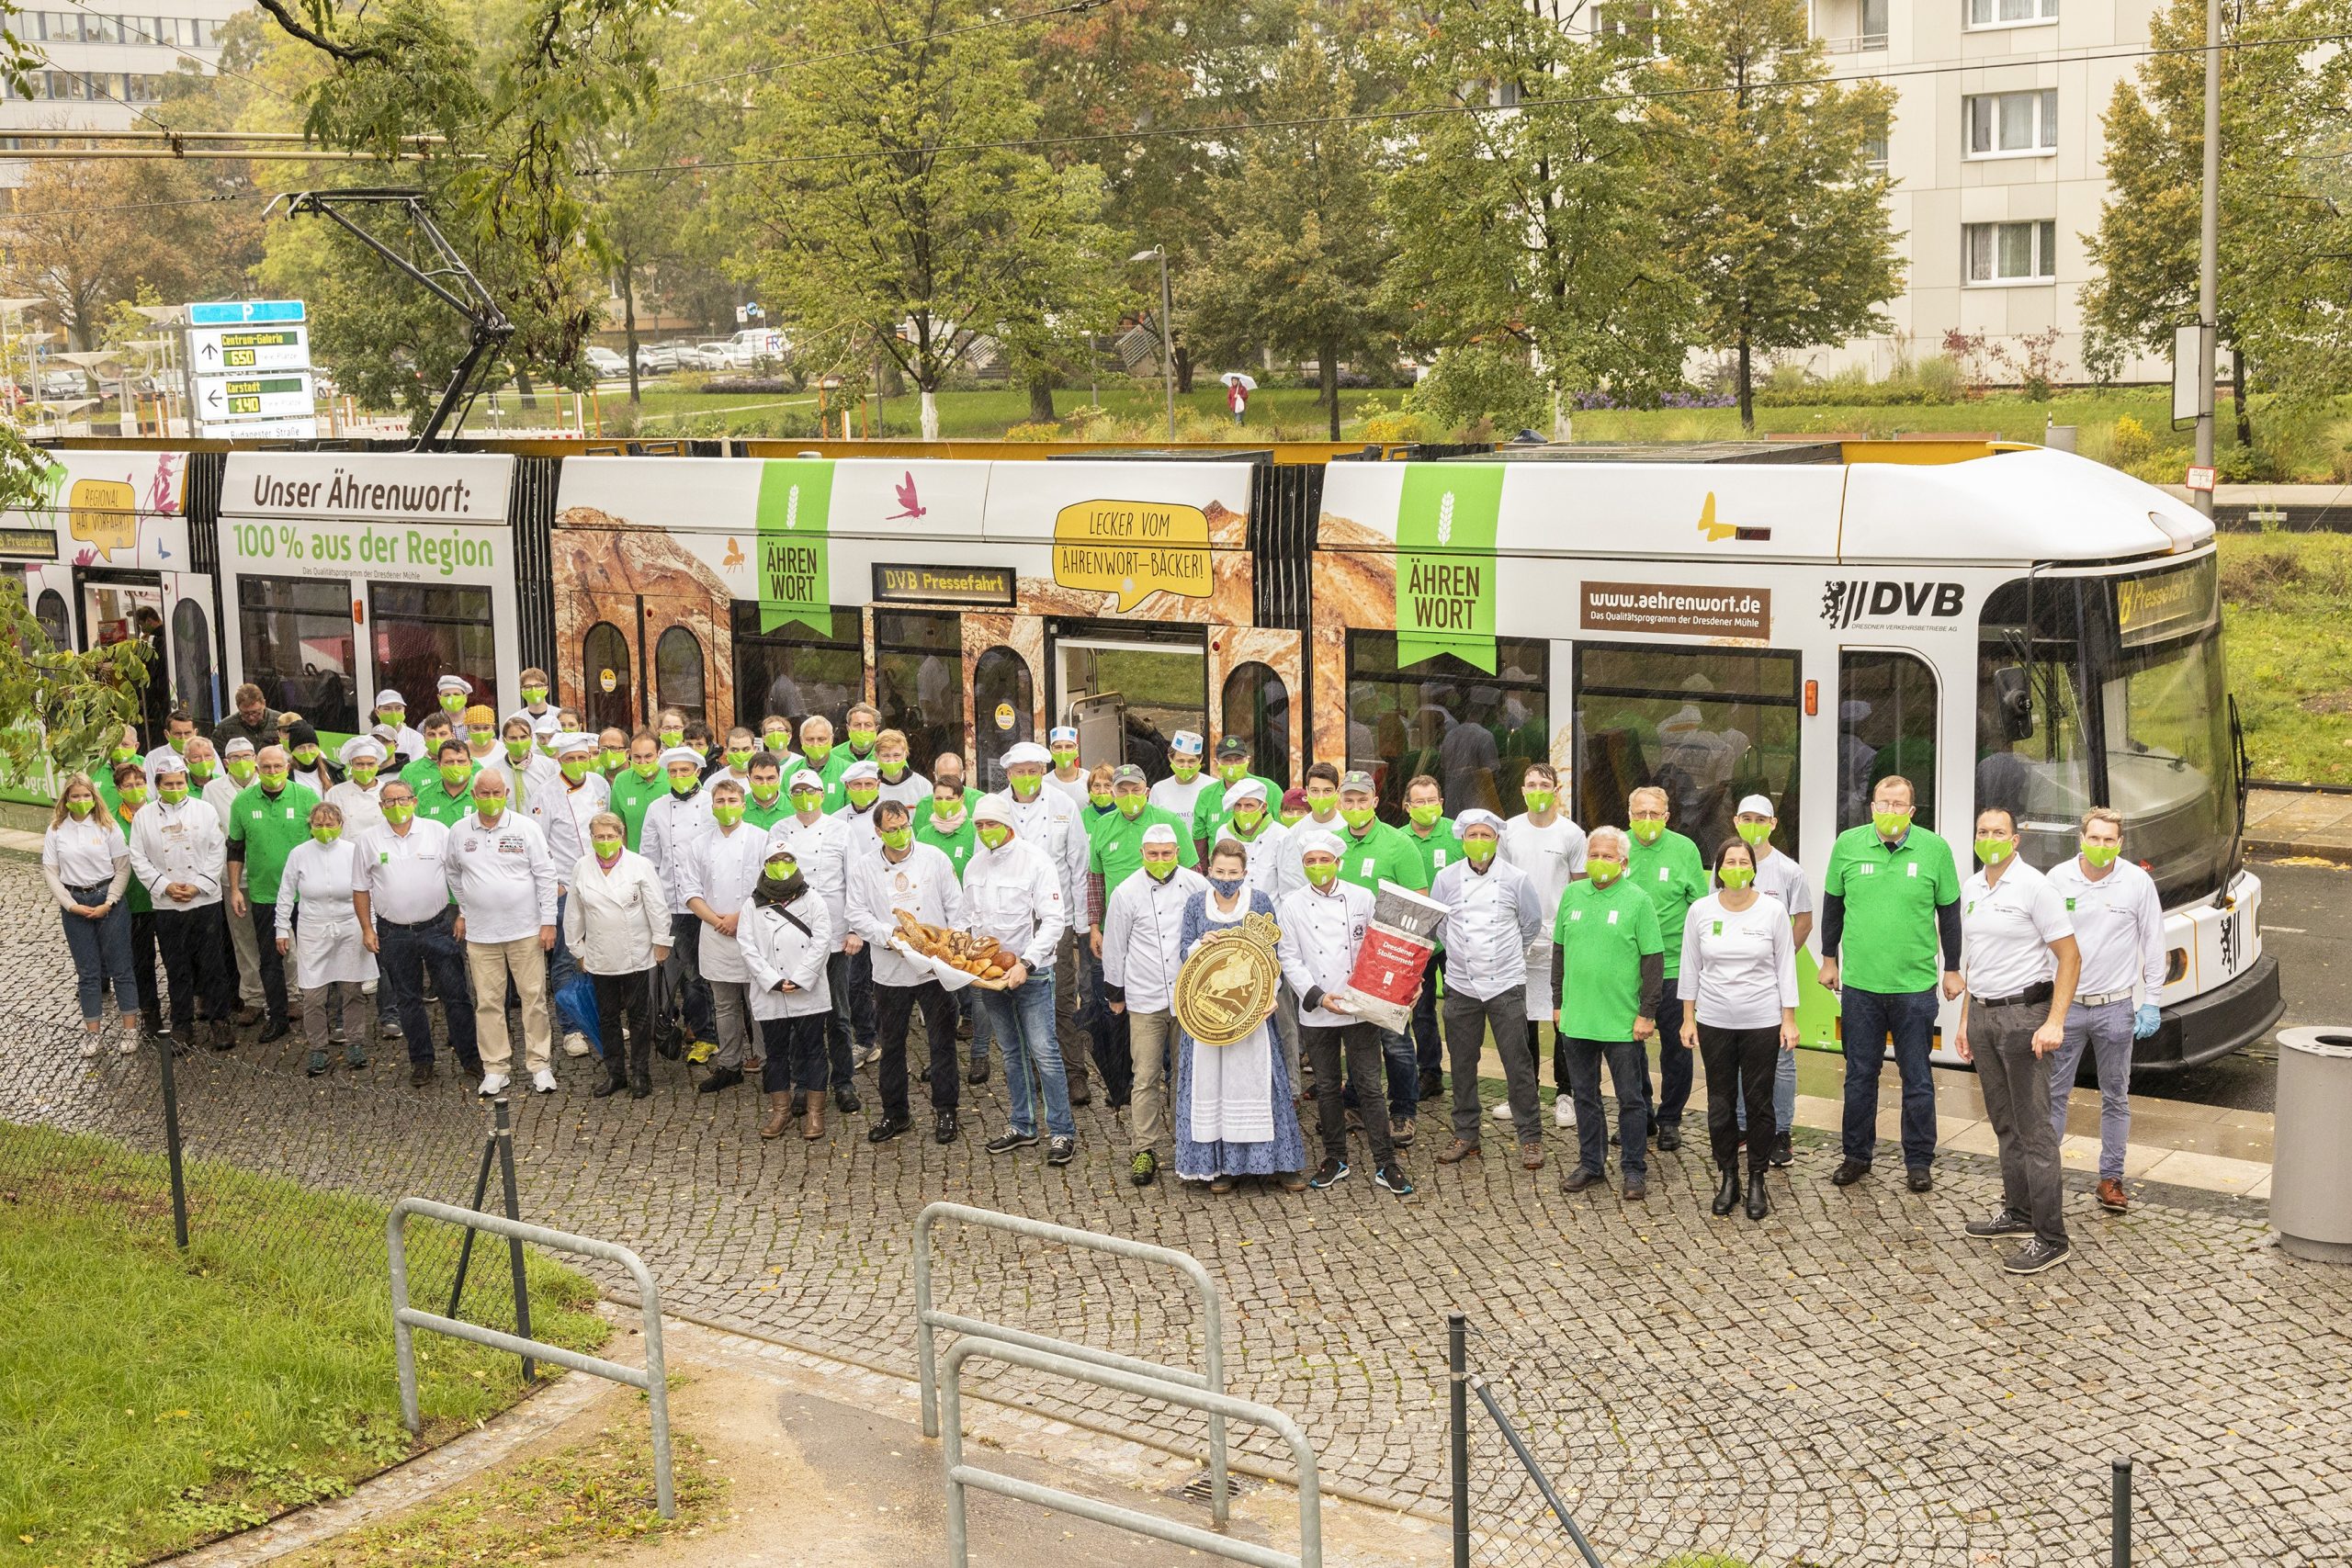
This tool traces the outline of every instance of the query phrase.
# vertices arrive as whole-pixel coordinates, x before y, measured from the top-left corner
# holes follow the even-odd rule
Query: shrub
[[[1484,419],[1491,427],[1543,429],[1549,424],[1549,396],[1544,382],[1523,361],[1481,343],[1447,349],[1406,400],[1408,409],[1426,415],[1437,427],[1450,431],[1468,429]]]
[[[1069,439],[1068,434],[1058,422],[1023,422],[1010,426],[1004,433],[1002,438],[1009,442],[1051,442]]]
[[[2151,457],[2159,449],[2155,437],[2134,417],[2126,413],[2117,419],[2110,434],[2109,460],[2116,467],[2129,469]]]
[[[1422,413],[1401,409],[1391,411],[1380,399],[1365,400],[1359,407],[1354,436],[1367,442],[1419,442],[1430,439],[1430,422]]]

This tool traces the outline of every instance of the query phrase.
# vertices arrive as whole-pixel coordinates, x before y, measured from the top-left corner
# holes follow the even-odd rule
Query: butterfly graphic
[[[885,520],[919,519],[927,515],[927,509],[919,502],[916,483],[910,471],[907,471],[901,481],[893,488],[901,510]]]

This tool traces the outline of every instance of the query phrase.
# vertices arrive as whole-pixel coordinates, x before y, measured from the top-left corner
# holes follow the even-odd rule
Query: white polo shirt
[[[459,908],[468,943],[488,945],[531,938],[556,922],[556,877],[547,856],[544,838],[535,825],[511,809],[502,813],[494,827],[482,827],[478,813],[471,813],[448,830],[445,864],[447,885]]]
[[[1968,994],[1988,999],[2008,997],[2054,978],[2057,962],[2048,944],[2075,931],[2063,897],[2041,873],[2015,855],[1997,884],[1989,883],[1982,867],[1968,878],[1962,890],[1963,973]]]
[[[1694,902],[1687,912],[1679,956],[1678,994],[1694,1003],[1696,1021],[1713,1027],[1742,1030],[1778,1026],[1784,1010],[1795,1007],[1798,998],[1791,915],[1780,900],[1760,895],[1741,912],[1725,908],[1720,894],[1711,894]]]
[[[2081,951],[2081,974],[2075,988],[2079,997],[2130,993],[2138,983],[2144,1001],[2154,1001],[2164,987],[2167,965],[2162,904],[2152,877],[2138,865],[2119,858],[2104,876],[2093,881],[2077,854],[2051,870],[2046,878],[2064,900]]]
[[[1759,856],[1754,886],[1758,892],[1778,899],[1792,921],[1797,917],[1814,912],[1815,905],[1809,884],[1801,865],[1786,852],[1776,850],[1768,856]]]
[[[349,838],[355,859],[353,880],[355,889],[369,897],[371,918],[409,927],[436,919],[451,901],[446,866],[448,827],[420,815],[413,818],[405,834],[398,834],[385,821]]]

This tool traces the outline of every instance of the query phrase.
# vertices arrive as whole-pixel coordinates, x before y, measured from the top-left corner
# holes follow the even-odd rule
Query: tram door
[[[1081,759],[1089,767],[1104,761],[1137,763],[1152,782],[1171,774],[1167,754],[1172,736],[1181,729],[1208,735],[1207,656],[1201,634],[1071,624],[1066,632],[1057,625],[1052,642],[1055,687],[1053,709],[1056,724],[1077,723],[1081,705],[1099,718],[1106,698],[1116,697],[1120,715],[1117,755],[1099,755],[1081,748]]]
[[[200,728],[208,728],[218,719],[220,704],[207,604],[185,598],[175,626],[164,573],[76,568],[74,573],[81,632],[79,646],[85,650],[105,648],[150,635],[150,626],[160,657],[150,665],[150,681],[164,682],[171,698],[187,703]],[[151,746],[163,743],[160,717],[168,705],[159,696],[149,696],[143,705],[159,721],[140,724],[143,741]]]

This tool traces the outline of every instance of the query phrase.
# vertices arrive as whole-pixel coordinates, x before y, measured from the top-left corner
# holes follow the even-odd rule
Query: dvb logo
[[[1821,614],[1831,628],[1841,629],[1862,623],[1911,622],[1956,619],[1963,613],[1964,585],[1956,582],[1883,580],[1832,580],[1825,585]]]

